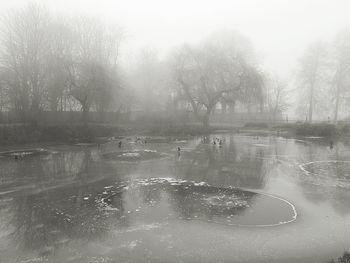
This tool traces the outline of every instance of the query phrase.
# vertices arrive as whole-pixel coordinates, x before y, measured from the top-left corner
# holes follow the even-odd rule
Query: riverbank
[[[206,129],[200,124],[172,125],[145,126],[137,125],[123,125],[101,124],[91,124],[85,125],[78,124],[74,125],[48,126],[14,125],[6,125],[0,126],[0,145],[3,146],[36,143],[52,143],[56,142],[63,143],[81,143],[102,142],[107,140],[112,137],[129,136],[193,136],[207,134],[215,132],[235,132],[237,128],[230,126],[214,125]]]
[[[245,133],[248,133],[252,135],[277,135],[287,137],[302,137],[309,136],[329,138],[333,138],[350,137],[350,124],[340,123],[336,125],[328,123],[316,123],[312,124],[308,123],[289,123],[274,125],[269,125],[265,123],[248,123],[238,131]]]
[[[75,125],[53,126],[42,126],[20,125],[8,125],[0,127],[0,145],[10,145],[19,144],[60,142],[68,143],[83,142],[92,142],[98,140],[98,138],[112,136],[116,134],[125,134],[128,132],[127,128],[116,126],[90,124],[88,125]]]
[[[65,143],[83,143],[102,142],[110,137],[131,136],[195,136],[213,133],[223,133],[227,132],[234,133],[242,133],[257,136],[261,136],[274,135],[286,137],[321,137],[335,139],[350,137],[350,124],[340,124],[336,125],[325,123],[312,124],[304,123],[294,123],[274,125],[270,125],[266,123],[248,123],[241,127],[232,125],[216,124],[212,124],[209,128],[204,128],[201,123],[195,123],[179,125],[164,124],[152,125],[122,124],[124,125],[104,124],[91,123],[87,125],[78,124],[74,125],[41,126],[21,125],[6,125],[0,126],[0,146],[34,143],[50,143],[54,142]]]

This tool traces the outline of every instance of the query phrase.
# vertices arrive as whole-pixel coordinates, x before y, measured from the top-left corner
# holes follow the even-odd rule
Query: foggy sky
[[[312,41],[320,39],[329,40],[343,27],[350,25],[350,17],[349,12],[350,2],[345,0],[235,0],[217,0],[213,1],[205,0],[149,0],[145,1],[139,0],[38,0],[37,2],[46,6],[51,10],[72,14],[80,13],[97,16],[106,21],[119,24],[124,28],[128,35],[125,52],[131,53],[144,46],[154,47],[164,53],[172,47],[185,42],[195,43],[216,29],[233,29],[249,37],[252,41],[264,66],[270,71],[275,72],[283,77],[292,72],[305,47]],[[29,0],[0,0],[1,13],[9,9],[25,5]]]

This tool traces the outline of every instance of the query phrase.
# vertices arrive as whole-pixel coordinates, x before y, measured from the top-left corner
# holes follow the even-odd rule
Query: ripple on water
[[[267,226],[275,226],[292,222],[296,219],[297,215],[295,208],[291,203],[283,199],[270,195],[234,188],[224,188],[212,186],[204,182],[196,182],[178,179],[166,178],[152,178],[148,179],[141,179],[123,183],[119,183],[112,187],[110,186],[106,187],[105,191],[96,198],[96,202],[101,209],[112,216],[132,216],[134,220],[146,223],[162,222],[172,220],[197,220],[226,225],[247,226],[254,226],[258,227]]]
[[[148,161],[150,160],[163,158],[168,156],[166,154],[158,152],[154,150],[149,150],[144,150],[124,151],[107,153],[103,154],[103,157],[108,160],[122,161],[129,162],[133,162]]]
[[[32,156],[45,155],[50,153],[48,150],[40,148],[35,148],[31,149],[23,149],[8,151],[0,152],[0,156],[7,157],[25,157]]]
[[[350,161],[330,160],[325,160],[321,161],[316,161],[300,164],[299,167],[304,173],[302,179],[315,184],[326,184],[332,186],[350,187]]]

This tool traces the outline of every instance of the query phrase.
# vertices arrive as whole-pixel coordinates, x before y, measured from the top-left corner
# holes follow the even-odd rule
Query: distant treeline
[[[116,112],[127,115],[135,111],[140,111],[147,115],[157,114],[162,111],[173,112],[180,110],[191,111],[196,120],[209,127],[210,115],[219,108],[223,113],[239,111],[269,113],[273,122],[288,105],[286,84],[272,78],[260,67],[255,55],[254,49],[249,39],[233,31],[220,31],[212,34],[196,45],[185,44],[175,48],[160,59],[156,51],[152,49],[143,49],[134,57],[124,55],[122,47],[127,36],[120,27],[108,25],[97,19],[85,16],[71,17],[59,14],[53,14],[44,7],[32,4],[4,15],[0,25],[0,112],[15,112],[22,122],[38,123],[43,112],[64,112],[81,111],[81,121],[88,123],[90,112],[97,112],[101,117],[107,112]],[[72,121],[77,121],[72,113]]]
[[[334,123],[349,116],[350,72],[350,32],[349,28],[345,28],[336,34],[336,36],[328,41],[316,41],[312,43],[306,48],[297,68],[296,91],[298,97],[297,104],[298,114],[300,118],[309,122],[313,122],[315,118],[320,119],[328,120]]]
[[[36,122],[42,111],[61,111],[82,110],[84,120],[91,109],[100,112],[111,110],[116,97],[116,90],[121,89],[118,71],[118,56],[122,35],[119,29],[105,26],[95,19],[86,17],[73,18],[53,16],[47,9],[35,4],[31,4],[22,9],[15,10],[2,18],[0,38],[0,111],[9,110],[17,112],[25,122]]]
[[[174,112],[170,111],[154,112],[154,114],[139,112],[97,112],[95,111],[89,112],[89,123],[111,124],[132,125],[137,124],[146,126],[153,125],[158,126],[163,123],[164,125],[171,124],[177,125],[195,123],[198,121],[192,112],[188,112],[183,110],[178,110]],[[262,122],[266,124],[271,123],[275,117],[275,123],[284,123],[286,120],[282,118],[281,114],[274,116],[267,112],[260,113],[238,112],[230,113],[216,112],[211,114],[209,118],[211,123],[222,124],[233,124],[242,126],[243,124],[251,122],[256,123]],[[40,111],[37,120],[39,125],[73,125],[81,123],[82,117],[82,111]],[[23,124],[22,119],[22,115],[14,111],[6,111],[4,112],[0,112],[0,124]]]

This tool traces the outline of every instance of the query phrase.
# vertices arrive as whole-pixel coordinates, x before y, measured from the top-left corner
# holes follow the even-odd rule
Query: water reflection
[[[348,171],[350,166],[342,162],[350,159],[349,145],[344,142],[334,143],[333,148],[329,148],[329,142],[305,139],[299,140],[270,137],[262,137],[240,136],[227,134],[195,138],[186,142],[165,143],[160,139],[142,144],[124,142],[122,150],[116,142],[98,147],[68,146],[52,147],[47,154],[41,154],[18,160],[11,158],[0,158],[0,262],[2,255],[10,256],[9,263],[27,259],[27,252],[39,256],[55,258],[55,252],[61,249],[65,252],[69,248],[73,255],[81,252],[75,244],[83,245],[114,239],[116,234],[128,234],[130,229],[141,228],[146,224],[151,226],[168,225],[178,222],[183,225],[206,224],[202,231],[218,223],[225,225],[268,225],[287,221],[294,216],[290,205],[282,200],[248,191],[243,191],[228,187],[259,189],[264,192],[275,184],[274,179],[288,178],[288,182],[297,190],[298,198],[303,193],[302,202],[311,202],[315,204],[329,204],[337,214],[345,216],[350,213]],[[106,160],[102,155],[109,152],[124,152],[152,152],[152,158],[147,162],[123,162]],[[300,169],[299,164],[314,163],[306,166],[308,173]],[[323,160],[331,160],[339,162],[319,163]],[[164,182],[154,177],[168,177]],[[164,153],[168,158],[157,158]],[[218,141],[214,146],[213,140]]]
[[[165,178],[153,178],[149,179],[135,180],[131,182],[109,187],[99,197],[97,202],[107,211],[115,211],[120,219],[123,212],[119,209],[121,193],[125,192],[124,200],[125,202],[125,208],[133,220],[141,220],[150,223],[160,223],[165,221],[178,219],[185,220],[198,220],[229,225],[262,226],[270,226],[293,221],[296,216],[294,208],[291,204],[283,200],[249,191],[232,188],[223,188],[211,186],[204,182],[198,183],[184,180]]]
[[[235,137],[231,135],[220,136],[204,137],[188,152],[183,152],[181,158],[175,163],[178,175],[188,180],[201,181],[205,181],[211,184],[221,186],[230,185],[238,187],[242,187],[259,189],[264,188],[267,178],[267,174],[275,163],[265,157],[273,152],[274,147],[247,147],[247,144],[253,139],[248,137]],[[214,144],[210,144],[211,141],[219,137],[222,145]]]
[[[4,231],[9,233],[7,237],[21,251],[31,250],[38,251],[39,255],[51,254],[57,247],[61,247],[76,239],[87,240],[99,239],[107,235],[111,225],[107,216],[98,209],[95,202],[95,196],[103,191],[104,187],[122,178],[122,174],[107,164],[99,162],[99,153],[89,148],[82,151],[65,151],[34,158],[25,158],[19,161],[1,159],[1,176],[3,183],[1,187],[0,203],[5,205],[0,207],[1,225],[0,233]],[[123,224],[127,224],[126,219]]]
[[[108,160],[122,161],[127,162],[136,162],[147,161],[166,157],[166,155],[162,153],[160,153],[154,150],[143,149],[143,150],[122,151],[112,152],[103,154],[103,157]]]
[[[300,188],[307,199],[315,204],[329,203],[338,214],[342,215],[346,215],[350,213],[350,205],[348,201],[350,197],[350,194],[348,190],[350,186],[350,180],[349,171],[350,165],[349,161],[350,154],[349,147],[347,142],[338,142],[333,145],[332,149],[328,147],[328,140],[319,139],[316,141],[314,140],[312,144],[307,144],[302,148],[298,148],[300,159],[299,169],[298,173],[300,178],[299,184]]]
[[[106,234],[107,230],[105,227],[103,215],[99,214],[93,202],[83,202],[85,189],[78,189],[78,187],[72,187],[72,188],[46,193],[35,194],[26,196],[15,197],[12,202],[13,210],[13,215],[11,221],[14,230],[12,234],[14,242],[22,248],[40,250],[47,248],[52,249],[78,237],[88,239],[97,238]],[[70,198],[66,199],[67,195]]]

